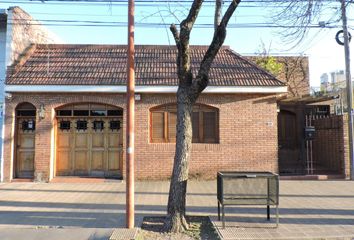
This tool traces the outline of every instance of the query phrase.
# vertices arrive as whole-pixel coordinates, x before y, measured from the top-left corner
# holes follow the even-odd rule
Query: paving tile
[[[131,229],[121,228],[117,228],[119,229],[115,229],[109,239],[110,240],[128,240],[135,239],[138,229],[136,228]]]
[[[226,239],[337,239],[342,238],[350,240],[354,237],[354,182],[348,181],[280,181],[280,224],[278,228],[270,227],[268,225],[274,224],[274,218],[269,224],[265,219],[265,212],[264,207],[229,207],[227,214],[227,227],[224,231],[221,227],[221,222],[217,220],[216,189],[215,181],[190,181],[188,185],[187,208],[187,214],[210,216],[213,222]],[[125,227],[125,182],[97,182],[93,183],[52,183],[48,184],[36,183],[6,183],[0,184],[0,240],[2,235],[12,229],[102,229],[111,230]],[[135,208],[136,226],[139,227],[145,215],[164,215],[166,211],[169,183],[165,181],[147,181],[145,182],[136,182]]]

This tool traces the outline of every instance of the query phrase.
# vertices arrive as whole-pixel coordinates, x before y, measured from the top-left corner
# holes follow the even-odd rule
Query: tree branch
[[[192,84],[191,91],[198,95],[207,87],[209,80],[209,73],[211,65],[213,61],[221,47],[226,37],[226,28],[229,21],[237,7],[242,0],[233,0],[230,4],[221,21],[219,25],[215,31],[213,39],[200,65],[200,68],[197,75],[196,79]]]
[[[221,20],[222,10],[222,4],[223,0],[216,0],[215,5],[214,23],[214,31],[216,30],[219,25]]]
[[[179,33],[175,25],[176,24],[171,24],[170,29],[170,30],[172,33],[176,43],[176,45],[179,45],[180,39]]]
[[[280,26],[294,26],[287,28],[282,28],[277,32],[282,38],[283,42],[284,41],[292,45],[287,49],[291,49],[298,46],[304,40],[308,33],[310,28],[311,24],[318,24],[321,17],[322,12],[333,12],[338,10],[334,10],[334,5],[324,0],[294,0],[292,1],[277,1],[276,4],[277,8],[273,8],[271,16],[273,22]]]
[[[186,18],[181,22],[180,27],[180,33],[178,36],[179,41],[176,43],[178,51],[177,63],[179,82],[179,86],[189,86],[192,84],[193,76],[191,69],[190,53],[189,44],[190,33],[197,18],[203,2],[205,0],[194,0],[190,9],[189,13]],[[171,30],[176,40],[176,36],[177,29],[172,28]]]
[[[205,0],[194,0],[190,9],[188,16],[182,21],[180,25],[181,29],[180,28],[181,33],[181,37],[184,41],[188,41],[189,43],[189,36],[195,22],[197,18],[203,2]]]
[[[175,25],[171,23],[170,30],[172,33],[175,40],[176,45],[178,50],[177,55],[176,63],[177,67],[177,74],[179,79],[182,79],[183,77],[183,72],[181,70],[181,54],[179,48],[180,50],[180,35]]]

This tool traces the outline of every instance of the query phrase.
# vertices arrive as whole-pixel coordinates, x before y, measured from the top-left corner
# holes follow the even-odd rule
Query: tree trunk
[[[187,183],[189,170],[189,161],[191,152],[192,140],[192,110],[195,98],[191,97],[190,93],[186,87],[179,87],[177,94],[177,125],[176,148],[175,155],[172,178],[170,184],[170,188],[167,211],[167,215],[164,230],[168,232],[180,232],[188,229],[188,224],[186,221],[185,214]]]
[[[197,76],[192,75],[189,46],[190,32],[201,8],[203,0],[194,0],[190,9],[188,16],[180,23],[180,33],[174,24],[171,25],[170,29],[174,37],[178,51],[176,64],[177,66],[177,73],[179,80],[179,87],[177,93],[177,125],[176,148],[172,177],[170,184],[169,198],[168,203],[166,220],[164,226],[164,231],[171,232],[181,232],[189,228],[185,218],[187,184],[189,169],[189,161],[191,152],[192,140],[192,110],[193,106],[201,92],[208,86],[209,72],[212,63],[216,55],[224,42],[226,35],[226,26],[233,13],[241,0],[233,0],[230,4],[215,32],[212,42],[204,56],[199,68]]]

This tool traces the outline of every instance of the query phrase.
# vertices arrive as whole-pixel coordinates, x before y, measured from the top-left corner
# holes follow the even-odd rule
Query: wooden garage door
[[[62,111],[68,111],[68,113],[57,111],[57,139],[56,170],[58,176],[86,176],[109,177],[121,177],[122,147],[122,111],[118,110],[114,112],[107,110],[106,106],[90,105],[84,106],[75,106],[71,110],[66,109]],[[74,116],[77,115],[87,115],[89,116]],[[74,110],[81,107],[78,111]],[[62,116],[69,115],[70,110],[70,116]]]

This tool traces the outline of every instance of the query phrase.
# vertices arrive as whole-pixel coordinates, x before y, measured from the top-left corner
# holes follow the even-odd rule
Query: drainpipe
[[[134,0],[129,0],[128,5],[128,35],[127,68],[127,118],[126,141],[126,227],[130,229],[134,227],[134,129],[134,107],[135,103],[134,96],[135,81],[134,62],[134,4]]]
[[[3,30],[0,34],[0,48],[2,51],[2,53],[0,61],[0,181],[3,182],[4,178],[4,159],[3,155],[4,143],[4,122],[5,102],[5,97],[4,99],[5,94],[4,90],[6,74],[7,58],[8,52],[6,51],[7,49],[7,40],[6,42],[7,36],[7,32],[8,28],[7,23],[7,10],[5,9],[0,9],[0,14],[6,21],[0,26]]]

